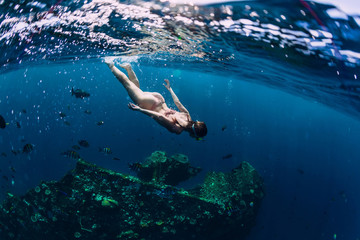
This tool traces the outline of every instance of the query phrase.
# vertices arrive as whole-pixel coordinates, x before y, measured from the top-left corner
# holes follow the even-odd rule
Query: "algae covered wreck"
[[[159,239],[235,239],[240,239],[246,235],[254,224],[257,212],[264,194],[262,178],[248,162],[243,162],[229,173],[208,173],[203,184],[193,189],[186,190],[178,188],[174,185],[168,185],[168,181],[175,183],[186,180],[181,173],[176,175],[180,177],[170,177],[171,173],[180,172],[190,177],[196,174],[201,169],[190,166],[187,156],[181,155],[176,155],[169,157],[163,152],[155,152],[144,162],[136,177],[114,172],[80,160],[77,163],[76,167],[57,182],[43,182],[23,196],[15,196],[9,193],[7,198],[1,206],[0,219],[0,239],[17,239],[21,240],[34,239],[95,239],[99,240],[116,239],[142,239],[146,240]]]

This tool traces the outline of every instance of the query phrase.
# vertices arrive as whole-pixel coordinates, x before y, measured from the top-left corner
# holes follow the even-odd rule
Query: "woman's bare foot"
[[[131,69],[131,65],[128,63],[124,63],[119,66],[121,67],[126,70],[127,70]]]
[[[140,87],[139,81],[136,76],[136,75],[133,70],[130,63],[127,62],[120,65],[120,67],[121,67],[127,71],[130,81],[134,83],[139,89]]]
[[[114,59],[117,57],[104,57],[104,61],[110,68],[114,66]]]

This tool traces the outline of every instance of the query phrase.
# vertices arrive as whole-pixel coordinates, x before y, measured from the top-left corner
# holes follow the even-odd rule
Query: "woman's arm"
[[[149,116],[159,123],[159,124],[163,126],[171,132],[179,134],[183,131],[183,128],[180,126],[178,126],[168,118],[161,114],[157,112],[145,109],[142,108],[132,103],[128,103],[130,104],[128,105],[130,109],[141,112]]]
[[[174,102],[177,107],[180,111],[181,112],[187,113],[190,117],[190,115],[187,109],[183,106],[174,92],[171,87],[168,79],[165,79],[166,84],[167,85],[163,84],[168,90],[170,92]]]

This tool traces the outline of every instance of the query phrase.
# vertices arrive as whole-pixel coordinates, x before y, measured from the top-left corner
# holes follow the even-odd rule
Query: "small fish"
[[[3,129],[5,128],[7,124],[6,123],[4,118],[2,118],[4,117],[0,115],[0,128]]]
[[[85,147],[89,147],[89,143],[85,140],[79,140],[78,142],[80,146]]]
[[[228,206],[226,206],[226,211],[229,217],[232,213],[233,211],[233,209],[231,205],[230,205]]]
[[[22,109],[22,113],[26,114],[27,113],[26,109]]]
[[[227,126],[225,125],[223,125],[221,129],[223,131],[227,129]]]
[[[64,121],[64,124],[68,126],[72,125],[71,124],[70,122],[66,121]]]
[[[97,124],[99,126],[103,125],[104,123],[104,121],[98,121]]]
[[[29,153],[33,151],[34,147],[34,145],[29,143],[25,145],[24,146],[22,152],[25,153]]]
[[[59,116],[62,118],[66,117],[67,115],[65,113],[61,112],[59,112]]]
[[[78,145],[74,145],[73,144],[72,149],[76,150],[80,150],[80,147]]]
[[[101,148],[99,146],[99,152],[102,152],[106,154],[112,154],[112,152],[110,148],[109,147],[105,147]]]
[[[10,179],[5,175],[3,175],[3,179],[7,181]]]
[[[16,172],[15,168],[11,166],[11,167],[8,168],[13,172],[16,173]]]
[[[75,151],[71,150],[68,150],[64,152],[61,154],[65,157],[67,157],[75,160],[79,160],[81,158],[79,154]]]
[[[75,91],[73,87],[71,90],[72,96],[75,95],[76,98],[81,98],[81,99],[85,98],[90,97],[90,94],[85,91],[81,89],[76,89]]]
[[[232,158],[233,155],[232,154],[228,154],[224,156],[223,155],[222,159],[228,159]]]
[[[90,115],[92,112],[89,110],[85,110],[84,113]]]
[[[17,128],[21,128],[21,126],[19,122],[16,122]]]
[[[117,161],[121,159],[116,157],[115,157],[111,158],[114,160],[118,160]]]
[[[2,151],[1,156],[6,157],[7,157],[7,155],[4,151],[3,153]]]
[[[230,216],[234,213],[238,212],[241,210],[237,207],[232,207],[231,205],[227,205],[229,206],[226,206],[226,209],[225,207],[227,215]]]
[[[128,165],[130,170],[135,171],[140,171],[142,167],[143,167],[141,163],[135,162],[137,163],[133,163],[131,164],[129,163]]]

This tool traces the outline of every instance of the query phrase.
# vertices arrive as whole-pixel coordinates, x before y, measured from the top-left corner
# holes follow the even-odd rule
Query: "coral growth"
[[[201,170],[201,168],[191,166],[189,160],[187,156],[182,154],[176,154],[168,157],[165,152],[159,151],[155,151],[151,156],[146,159],[138,173],[139,178],[144,181],[152,181],[164,184],[175,186],[181,182],[186,180],[198,174]]]

